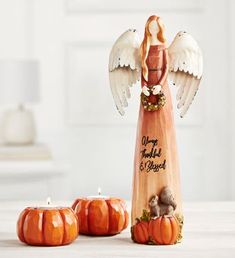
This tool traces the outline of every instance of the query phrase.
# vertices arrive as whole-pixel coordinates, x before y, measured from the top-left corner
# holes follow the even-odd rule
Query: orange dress
[[[150,111],[144,110],[142,103],[140,105],[135,152],[133,184],[132,207],[132,225],[135,224],[135,220],[141,216],[144,209],[149,210],[149,201],[152,196],[160,193],[161,189],[165,186],[169,186],[171,189],[177,205],[175,212],[181,214],[181,204],[180,181],[179,169],[175,131],[171,96],[168,84],[167,85],[168,63],[168,55],[167,50],[164,45],[155,45],[150,47],[146,61],[148,69],[148,81],[145,81],[142,74],[142,87],[146,86],[150,88],[155,85],[160,84],[165,95],[166,99],[165,105],[157,111]],[[154,98],[153,94],[150,98]]]

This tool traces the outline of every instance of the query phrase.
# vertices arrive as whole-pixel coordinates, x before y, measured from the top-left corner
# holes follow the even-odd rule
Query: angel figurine
[[[180,176],[171,96],[168,81],[178,88],[176,99],[181,118],[185,115],[197,92],[202,75],[203,65],[202,52],[194,38],[188,33],[184,31],[178,32],[170,46],[166,47],[165,30],[161,17],[154,15],[149,17],[145,26],[144,40],[140,44],[136,29],[129,29],[119,37],[112,48],[109,60],[109,76],[111,89],[116,106],[120,114],[124,116],[124,108],[128,105],[127,100],[130,96],[130,87],[141,79],[141,93],[134,163],[133,190],[132,200],[131,225],[132,239],[137,243],[166,244],[173,244],[179,242],[182,237],[183,218],[180,185]],[[145,228],[146,220],[149,224]]]

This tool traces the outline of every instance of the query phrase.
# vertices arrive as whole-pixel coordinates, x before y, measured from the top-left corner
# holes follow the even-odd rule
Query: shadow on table
[[[3,239],[5,240],[0,240],[0,248],[15,247],[20,247],[18,248],[23,247],[25,246],[25,245],[17,240],[11,239]]]
[[[120,234],[121,235],[107,236],[92,236],[80,235],[78,239],[79,239],[78,242],[80,242],[84,244],[90,245],[92,243],[90,242],[97,244],[103,244],[107,243],[107,240],[110,243],[120,244],[121,242],[122,246],[124,244],[128,245],[133,243],[133,242],[130,237],[126,237]]]
[[[124,237],[117,237],[116,236],[115,241],[121,242],[127,244],[132,244],[133,242],[130,237],[122,238]]]
[[[109,242],[112,242],[118,245],[118,244],[122,243],[122,245],[124,244],[128,245],[133,243],[131,239],[128,237],[116,237],[118,236],[111,238],[113,237],[92,237],[80,236],[78,240],[78,244],[80,242],[87,243],[85,244],[89,245],[94,241],[97,243],[107,243],[107,239],[109,239]],[[17,248],[21,248],[26,246],[25,244],[16,239],[1,239],[0,242],[0,248],[13,248],[11,247]],[[75,244],[77,241],[76,239]]]

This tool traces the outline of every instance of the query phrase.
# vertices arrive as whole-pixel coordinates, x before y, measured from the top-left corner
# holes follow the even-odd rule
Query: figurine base
[[[136,223],[131,228],[131,237],[134,242],[139,244],[152,245],[173,245],[181,242],[182,240],[183,219],[183,215],[177,214],[170,216],[161,216],[152,218],[147,210],[143,210],[143,215],[138,219],[136,219]]]

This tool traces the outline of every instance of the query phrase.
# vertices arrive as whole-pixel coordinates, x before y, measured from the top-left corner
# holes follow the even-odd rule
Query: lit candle
[[[110,197],[109,196],[101,195],[101,187],[98,187],[98,195],[90,196],[87,197],[87,199],[109,199]]]
[[[51,197],[47,197],[46,204],[47,202],[47,207],[51,207]]]

